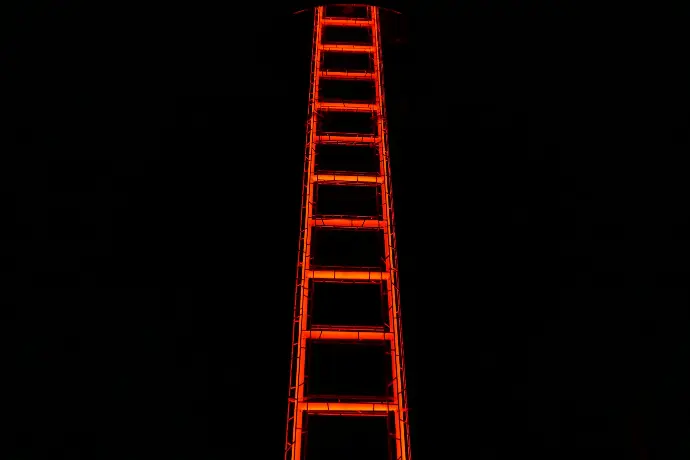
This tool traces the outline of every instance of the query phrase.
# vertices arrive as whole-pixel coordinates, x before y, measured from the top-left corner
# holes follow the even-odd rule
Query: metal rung
[[[371,144],[380,142],[380,137],[371,135],[344,135],[326,134],[324,135],[319,135],[315,136],[315,140],[320,143],[335,144]]]
[[[326,70],[325,71],[321,71],[320,76],[321,78],[334,79],[359,80],[371,80],[375,79],[375,73],[366,71],[362,72],[336,71],[332,71]]]
[[[355,331],[317,330],[307,330],[302,332],[302,337],[305,339],[322,340],[365,340],[378,341],[393,340],[394,336],[392,332]]]
[[[312,182],[336,182],[355,183],[378,184],[383,183],[383,176],[379,175],[349,174],[322,174],[320,173],[311,175]]]
[[[350,112],[379,112],[379,104],[365,103],[343,102],[316,102],[315,106],[316,110]]]
[[[306,269],[304,273],[307,278],[320,279],[347,280],[388,280],[390,276],[388,272],[384,271],[368,270],[364,271],[346,270]]]
[[[299,401],[298,406],[299,410],[310,412],[330,412],[343,413],[343,415],[355,415],[358,413],[385,412],[398,411],[398,405],[394,403],[355,403],[333,402],[315,402]]]
[[[365,53],[374,53],[374,46],[368,45],[337,44],[322,44],[319,48],[320,52],[321,51],[329,52],[327,51],[338,52]]]
[[[324,18],[321,23],[325,26],[338,26],[361,27],[369,27],[373,26],[373,21],[369,19],[353,18]]]
[[[313,226],[326,227],[340,227],[353,228],[376,229],[385,228],[385,221],[376,219],[366,219],[344,218],[334,218],[316,217],[311,220]]]

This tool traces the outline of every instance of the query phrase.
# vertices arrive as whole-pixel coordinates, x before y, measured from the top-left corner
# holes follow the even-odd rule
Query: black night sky
[[[292,316],[311,45],[311,16],[284,4],[66,1],[9,3],[3,15],[13,26],[3,31],[3,105],[11,120],[3,129],[8,236],[3,245],[7,265],[2,299],[9,356],[4,373],[9,431],[6,459],[280,459],[284,448]],[[491,2],[404,2],[407,10],[385,29],[384,57],[414,458],[653,459],[686,458],[690,450],[688,417],[688,203],[688,101],[680,14],[674,12],[590,9],[574,2]]]

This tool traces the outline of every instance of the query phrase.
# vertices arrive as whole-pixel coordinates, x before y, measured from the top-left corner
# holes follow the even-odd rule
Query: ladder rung
[[[356,270],[348,270],[308,269],[304,271],[307,278],[322,279],[345,280],[385,280],[389,279],[389,273],[385,271],[371,270],[358,271]]]
[[[313,182],[337,182],[360,183],[365,183],[369,184],[376,183],[383,183],[383,176],[379,175],[350,174],[325,174],[319,173],[311,176]]]
[[[318,48],[322,51],[348,52],[355,53],[370,53],[374,52],[374,46],[368,45],[337,44],[320,44],[322,45]]]
[[[324,330],[307,330],[302,332],[302,337],[306,339],[327,340],[369,340],[376,341],[393,340],[393,333],[389,332],[361,331],[346,331]]]
[[[350,112],[377,112],[379,107],[377,104],[367,103],[343,102],[316,102],[315,106],[316,110]]]
[[[336,79],[359,80],[373,80],[375,77],[375,73],[366,71],[364,72],[335,71],[334,71],[327,70],[321,71],[320,76],[321,78]]]
[[[375,219],[337,218],[316,217],[311,219],[314,226],[325,227],[339,227],[372,229],[385,228],[385,223],[383,220]]]
[[[394,403],[355,403],[333,402],[316,402],[298,401],[298,409],[309,412],[330,412],[351,413],[351,415],[355,415],[355,413],[380,412],[398,411],[398,405]]]
[[[379,143],[381,138],[371,135],[342,135],[326,134],[324,135],[319,135],[315,136],[315,140],[320,143],[337,144],[366,144]]]
[[[353,18],[323,18],[321,23],[325,26],[339,26],[362,27],[369,27],[373,25],[373,21],[371,19]]]

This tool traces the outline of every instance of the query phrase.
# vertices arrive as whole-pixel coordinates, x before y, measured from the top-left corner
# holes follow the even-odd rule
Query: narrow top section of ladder
[[[325,26],[334,26],[357,27],[369,27],[373,26],[373,21],[370,19],[356,18],[334,17],[326,17],[322,19],[322,24]]]

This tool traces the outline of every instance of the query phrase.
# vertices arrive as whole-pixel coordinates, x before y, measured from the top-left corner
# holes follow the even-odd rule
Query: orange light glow
[[[305,279],[311,278],[318,279],[345,280],[388,280],[390,273],[386,271],[383,272],[379,271],[366,271],[344,270],[304,270],[304,275]]]
[[[334,340],[376,340],[380,341],[387,340],[391,340],[394,338],[393,333],[364,331],[348,331],[326,330],[312,330],[303,331],[302,338],[307,339]]]
[[[366,19],[340,18],[328,18],[324,17],[321,22],[322,26],[334,26],[357,27],[373,27],[373,21]]]
[[[354,133],[349,135],[338,135],[334,134],[314,135],[314,143],[341,144],[381,144],[381,137]]]
[[[378,175],[356,174],[358,175],[342,174],[314,174],[312,177],[314,182],[333,182],[366,183],[383,183],[383,177]]]
[[[361,72],[349,71],[344,71],[322,70],[320,76],[321,78],[330,79],[353,80],[373,80],[375,76],[374,72],[369,72],[365,71]]]
[[[322,44],[320,51],[331,52],[339,52],[362,53],[374,53],[374,46],[362,45],[336,44]]]
[[[312,225],[326,227],[336,227],[359,228],[381,228],[386,229],[385,222],[381,220],[367,219],[357,219],[335,218],[314,218]]]
[[[352,413],[363,412],[389,412],[397,410],[397,404],[379,403],[356,403],[330,402],[304,402],[300,409],[309,412],[337,412],[341,413],[348,412]]]
[[[395,421],[390,434],[395,440],[395,460],[411,460],[399,298],[397,255],[395,244],[393,210],[383,84],[382,49],[381,45],[379,8],[367,6],[368,18],[326,17],[326,7],[315,7],[310,97],[305,162],[301,228],[296,292],[285,460],[304,460],[305,444],[304,414],[315,413],[344,416],[389,415]],[[376,402],[350,395],[323,396],[317,401],[305,394],[307,340],[354,342],[363,341],[381,341],[390,346],[392,394],[387,402],[383,399]],[[312,279],[333,282],[375,282],[384,285],[387,316],[385,326],[343,326],[331,324],[315,326],[310,323],[309,302]],[[345,227],[356,230],[380,229],[384,239],[385,269],[373,270],[363,267],[348,269],[312,265],[312,232],[315,227]],[[322,183],[337,185],[350,185],[357,184],[378,189],[383,212],[379,218],[363,218],[359,216],[324,216],[315,214],[315,187]],[[379,156],[379,170],[375,174],[363,172],[317,172],[315,159],[318,144],[361,145],[375,146]],[[325,111],[346,112],[371,112],[377,125],[376,136],[357,133],[317,133],[320,115]],[[372,80],[375,87],[375,99],[367,103],[344,100],[319,100],[320,79],[339,80]],[[353,43],[322,44],[324,26],[370,28],[372,40],[370,45]],[[324,53],[369,53],[371,69],[333,70],[324,68]],[[339,396],[349,402],[340,402]]]
[[[373,112],[378,111],[379,106],[375,104],[358,103],[344,102],[318,102],[316,105],[316,110],[331,111],[341,111],[364,112]]]

